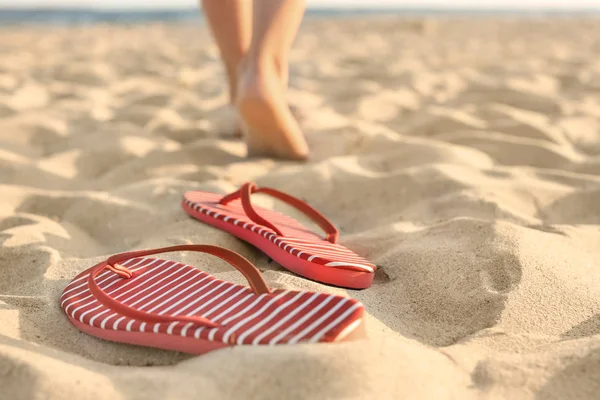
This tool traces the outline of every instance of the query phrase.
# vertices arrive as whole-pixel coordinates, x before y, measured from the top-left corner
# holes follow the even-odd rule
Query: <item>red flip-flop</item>
[[[347,288],[362,289],[371,286],[376,266],[345,247],[337,244],[339,233],[336,227],[325,217],[302,200],[271,188],[258,188],[252,183],[245,183],[239,190],[225,196],[207,192],[195,191],[185,193],[182,206],[186,213],[199,220],[223,230],[255,246],[287,269],[312,280]],[[274,197],[296,208],[310,218],[325,231],[326,237],[322,238],[292,218],[277,212],[254,206],[251,201],[252,193],[263,193]]]
[[[136,251],[115,255],[78,275],[65,289],[61,298],[61,306],[73,325],[91,335],[108,340],[199,354],[232,345],[272,345],[339,341],[361,336],[364,307],[356,300],[336,295],[269,288],[256,267],[239,254],[219,247],[207,245],[182,245],[151,250]],[[214,255],[228,262],[242,273],[250,283],[248,287],[221,280],[196,268],[173,261],[143,257],[149,255],[174,251],[198,251]]]

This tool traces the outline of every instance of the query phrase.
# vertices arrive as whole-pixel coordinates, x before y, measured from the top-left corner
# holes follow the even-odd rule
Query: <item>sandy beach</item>
[[[291,56],[289,101],[299,110],[312,153],[311,161],[304,163],[245,158],[245,145],[236,136],[218,52],[205,27],[197,23],[0,28],[0,399],[7,399],[507,399],[598,399],[600,388],[600,24],[597,19],[490,18],[421,19],[376,17],[356,19],[309,19],[304,22]],[[367,310],[367,339],[337,344],[230,348],[198,356],[109,342],[82,333],[71,325],[58,304],[62,291],[74,276],[116,252],[187,243],[215,244],[239,252],[261,269],[270,286],[348,295],[361,301]],[[196,189],[227,194],[249,180],[293,194],[319,209],[340,227],[342,243],[379,266],[373,287],[360,291],[333,288],[293,275],[252,247],[227,234],[191,219],[179,208],[183,192]],[[223,279],[243,282],[236,270],[206,255],[181,253],[173,256]]]

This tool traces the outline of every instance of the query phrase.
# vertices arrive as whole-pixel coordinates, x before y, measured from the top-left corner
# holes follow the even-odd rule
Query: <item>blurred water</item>
[[[167,21],[198,20],[202,19],[197,9],[183,10],[173,10],[165,11],[159,10],[129,11],[112,11],[96,10],[74,9],[0,9],[0,24],[4,25],[11,24],[35,24],[39,23],[63,25],[74,25],[89,24],[101,22],[110,23],[133,23],[155,21]]]
[[[201,22],[203,18],[198,9],[168,10],[125,10],[69,9],[20,9],[14,8],[4,9],[0,8],[0,25],[42,24],[71,25],[77,25],[99,23],[133,23],[159,21],[194,21]],[[388,15],[392,14],[410,16],[422,16],[439,15],[443,16],[462,15],[476,16],[497,15],[567,15],[581,15],[598,14],[597,10],[550,11],[537,9],[527,10],[512,10],[508,9],[494,10],[471,10],[463,9],[459,10],[426,8],[420,9],[380,9],[311,9],[307,11],[308,15],[314,17],[331,17],[356,16],[374,14]]]

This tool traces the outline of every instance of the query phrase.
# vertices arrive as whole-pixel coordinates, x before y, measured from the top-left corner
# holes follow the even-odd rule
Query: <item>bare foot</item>
[[[267,156],[287,159],[300,160],[306,159],[308,155],[308,146],[297,122],[289,109],[285,96],[285,91],[282,87],[280,72],[275,63],[265,63],[258,65],[247,63],[240,71],[237,88],[236,107],[241,118],[249,156]]]
[[[234,105],[228,105],[227,108],[226,115],[223,121],[219,125],[218,131],[222,133],[226,137],[243,138],[244,134],[242,130],[242,122],[238,116],[238,112]],[[302,109],[291,104],[289,106],[290,111],[297,123],[301,126],[306,117]]]

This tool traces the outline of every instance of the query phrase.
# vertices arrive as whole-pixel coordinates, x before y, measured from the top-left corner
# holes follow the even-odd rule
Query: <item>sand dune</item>
[[[1,28],[0,35],[0,399],[246,398],[430,399],[594,399],[600,391],[600,68],[600,25],[596,19],[411,20],[382,18],[357,20],[307,20],[292,53],[290,101],[298,108],[313,152],[309,163],[278,162],[267,159],[246,159],[244,144],[234,137],[235,126],[216,50],[204,28],[193,25],[171,25]],[[225,349],[199,357],[102,341],[82,333],[69,324],[57,302],[69,279],[114,252],[182,243],[213,243],[239,252],[260,267],[270,285],[345,294],[362,300],[368,312],[368,339],[344,344]],[[294,276],[250,246],[187,217],[178,206],[183,192],[196,189],[227,193],[249,179],[305,198],[340,226],[343,243],[380,266],[373,287],[360,292],[332,288]],[[232,268],[201,254],[180,254],[180,258],[227,280],[242,281]]]

